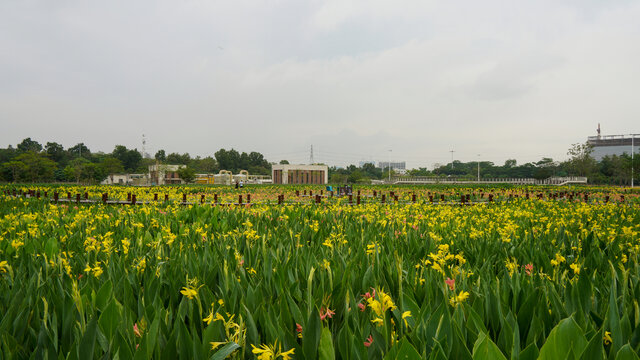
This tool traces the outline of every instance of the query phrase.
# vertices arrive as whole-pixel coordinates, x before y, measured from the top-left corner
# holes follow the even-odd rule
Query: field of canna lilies
[[[517,187],[488,188],[450,187],[361,187],[350,196],[338,196],[320,187],[265,186],[236,189],[203,186],[146,188],[0,185],[0,358],[92,359],[493,359],[637,359],[640,352],[640,193],[618,188],[591,187],[557,188]]]

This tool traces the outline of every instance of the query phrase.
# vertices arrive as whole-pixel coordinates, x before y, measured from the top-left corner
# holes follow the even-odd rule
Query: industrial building
[[[611,156],[615,155],[620,156],[624,154],[631,155],[632,153],[636,154],[640,153],[639,149],[640,143],[640,134],[618,135],[600,135],[600,126],[599,124],[597,129],[598,135],[588,137],[588,142],[593,148],[592,156],[597,161],[601,161],[606,156]]]
[[[149,176],[151,185],[179,184],[183,184],[184,182],[179,176],[177,170],[186,165],[169,165],[158,164],[154,165],[149,165]]]
[[[328,184],[328,166],[324,165],[304,165],[282,164],[274,164],[272,167],[272,180],[274,184]]]

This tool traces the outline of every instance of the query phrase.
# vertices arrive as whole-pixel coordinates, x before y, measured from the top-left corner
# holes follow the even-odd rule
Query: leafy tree
[[[113,175],[116,174],[122,173],[125,171],[121,161],[113,157],[109,156],[109,157],[104,158],[100,164],[101,169],[102,173],[106,176],[111,176],[111,180],[113,181]]]
[[[228,151],[224,149],[221,149],[215,153],[215,157],[218,163],[221,170],[228,170],[234,172],[232,173],[237,173],[240,163],[240,154],[236,150],[232,149]]]
[[[218,165],[216,160],[210,156],[203,158],[197,157],[191,160],[188,166],[192,168],[198,173],[214,173],[218,171]]]
[[[166,160],[166,155],[165,150],[161,149],[156,152],[155,156],[154,156],[156,160],[163,162]]]
[[[171,164],[188,165],[191,159],[190,155],[187,153],[185,153],[181,155],[177,153],[170,153],[170,154],[166,156],[166,163]]]
[[[57,163],[59,163],[66,159],[66,154],[64,149],[62,145],[56,142],[47,142],[45,146],[45,152],[46,152],[50,159]]]
[[[87,159],[91,158],[91,151],[86,147],[84,143],[78,143],[78,144],[68,149],[67,151],[72,158],[81,157]]]
[[[430,176],[431,174],[431,173],[427,168],[421,167],[417,169],[413,169],[409,170],[409,175],[414,176]]]
[[[289,161],[287,160],[280,160],[279,164],[289,164]]]
[[[69,162],[71,163],[64,168],[65,177],[70,181],[74,181],[78,184],[82,178],[84,165],[90,162],[82,157],[79,157]]]
[[[15,161],[24,163],[24,168],[21,174],[23,180],[33,182],[53,179],[56,166],[55,162],[47,158],[47,156],[43,154],[31,151],[28,151],[15,157]]]
[[[587,176],[593,173],[596,168],[596,161],[591,155],[593,150],[593,146],[587,142],[583,143],[577,143],[572,145],[567,154],[571,156],[567,163],[569,171],[572,175],[583,176]]]
[[[26,152],[31,151],[36,153],[41,151],[42,149],[42,145],[36,141],[32,140],[29,136],[29,138],[24,139],[21,143],[17,145],[17,150],[20,152]]]
[[[135,171],[142,160],[142,155],[135,149],[128,149],[122,145],[117,145],[112,153],[112,156],[117,159],[120,160],[126,171],[131,172]]]
[[[10,172],[12,181],[17,181],[24,171],[26,166],[22,161],[21,161],[14,160],[3,163],[3,168]]]
[[[187,183],[190,183],[194,181],[196,175],[195,170],[186,166],[182,167],[180,167],[177,171],[178,175],[181,179]]]
[[[361,168],[361,170],[364,176],[370,178],[376,179],[380,179],[382,176],[382,169],[376,167],[374,164],[370,163],[365,163]]]

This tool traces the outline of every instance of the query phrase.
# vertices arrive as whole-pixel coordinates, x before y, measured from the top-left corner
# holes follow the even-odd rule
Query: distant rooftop
[[[631,146],[632,144],[632,136],[635,140],[633,141],[640,140],[640,134],[634,134],[632,135],[613,135],[591,136],[588,137],[588,143],[594,146],[622,146],[626,145]]]

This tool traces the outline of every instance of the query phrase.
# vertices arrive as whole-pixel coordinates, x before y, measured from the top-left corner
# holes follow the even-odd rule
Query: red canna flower
[[[373,340],[372,335],[369,335],[369,336],[364,343],[365,348],[366,347],[370,347],[370,346],[373,342]]]
[[[448,286],[451,291],[453,291],[455,288],[455,280],[450,278],[447,278],[445,281],[445,282]]]
[[[534,266],[530,263],[524,266],[526,274],[530,276],[532,275],[533,267]]]
[[[137,325],[137,323],[134,323],[133,328],[133,329],[135,336],[140,337],[142,337],[142,334],[141,334]]]
[[[332,316],[336,313],[327,307],[326,310],[326,312],[324,308],[321,308],[320,312],[320,316],[321,320],[323,320],[328,317],[328,318],[332,318]]]

